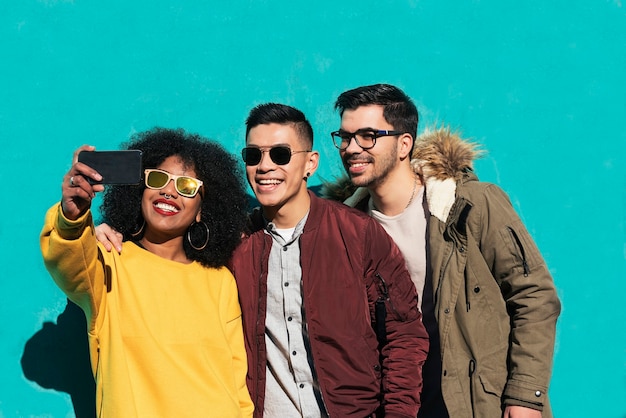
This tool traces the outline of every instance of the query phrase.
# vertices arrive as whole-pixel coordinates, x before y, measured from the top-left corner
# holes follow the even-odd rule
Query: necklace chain
[[[415,195],[417,188],[418,178],[419,177],[415,176],[413,188],[410,198],[405,208],[403,209],[405,210],[410,206],[415,196]]]

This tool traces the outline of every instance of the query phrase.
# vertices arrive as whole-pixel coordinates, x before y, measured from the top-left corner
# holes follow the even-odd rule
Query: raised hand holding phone
[[[83,145],[74,152],[73,163],[70,169],[63,178],[62,187],[62,195],[61,204],[64,216],[71,220],[76,220],[90,208],[92,199],[95,197],[95,193],[103,191],[105,187],[101,184],[92,184],[86,179],[89,178],[98,181],[102,180],[102,176],[97,171],[83,163],[78,161],[78,155],[82,152],[93,152],[95,147],[87,145]]]
[[[85,145],[76,150],[72,167],[64,179],[63,188],[63,198],[62,202],[64,215],[70,219],[76,219],[88,209],[95,194],[104,190],[103,184],[129,185],[139,184],[141,180],[141,151],[137,150],[109,151],[95,151],[95,147]]]

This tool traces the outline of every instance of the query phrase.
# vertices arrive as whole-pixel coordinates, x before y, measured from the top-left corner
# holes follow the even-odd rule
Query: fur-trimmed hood
[[[417,137],[412,155],[411,164],[417,174],[421,176],[426,188],[426,196],[431,213],[444,222],[454,201],[457,181],[466,173],[473,170],[473,161],[483,153],[475,143],[462,139],[459,132],[452,131],[450,127],[436,127],[432,129],[427,129]],[[344,175],[334,183],[324,183],[321,194],[326,198],[343,201],[350,206],[355,206],[368,194],[367,189],[354,187],[348,177]]]
[[[439,180],[444,180],[450,178],[457,180],[468,170],[473,170],[473,161],[482,155],[482,152],[475,143],[462,139],[459,132],[452,131],[450,127],[440,127],[433,129],[427,129],[417,137],[412,155],[411,163],[417,173],[421,175],[426,179],[433,178]]]

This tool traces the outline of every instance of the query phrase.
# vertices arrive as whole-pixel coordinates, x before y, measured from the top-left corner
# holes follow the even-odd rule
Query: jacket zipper
[[[379,293],[374,305],[374,311],[375,331],[379,349],[387,342],[386,333],[386,299],[388,299],[388,292],[386,284],[378,272],[375,276],[379,281],[377,285]]]
[[[475,416],[474,403],[474,375],[476,367],[476,363],[474,359],[470,359],[469,364],[468,374],[469,378],[470,402],[471,406],[472,416],[473,418]]]
[[[390,298],[388,293],[388,289],[386,283],[378,271],[375,275],[379,280],[380,286],[379,284],[379,288],[381,291],[385,301],[389,302],[389,305],[398,318],[401,319],[401,317],[395,307],[392,300]],[[381,297],[379,295],[379,301]]]
[[[260,300],[259,301],[254,337],[258,341],[255,341],[255,346],[258,347],[254,351],[255,364],[257,365],[257,376],[261,373],[266,373],[266,371],[262,372],[258,369],[260,363],[259,349],[258,349],[260,343],[258,340],[259,329],[262,320],[261,317],[265,318],[266,312],[259,312],[260,306],[264,303],[268,303]],[[258,283],[258,290],[259,298],[261,298],[261,291],[264,274],[266,279],[265,282],[267,290],[267,270],[262,263]],[[264,393],[261,395],[260,388],[260,379],[257,378],[254,383],[256,400],[255,404],[259,404],[259,400],[262,396],[264,401]],[[266,259],[267,243],[266,237],[262,240],[263,246],[261,253],[264,261]],[[254,415],[257,416],[257,412],[255,407]],[[267,382],[267,375],[264,380]],[[264,339],[265,332],[263,332],[263,337]],[[267,293],[265,297],[267,301]],[[267,311],[267,304],[265,309]]]
[[[520,256],[522,260],[522,264],[524,273],[524,277],[528,277],[530,273],[530,269],[527,262],[524,248],[522,245],[521,241],[513,228],[509,226],[508,228],[516,243],[520,252]]]
[[[465,288],[466,308],[466,312],[469,312],[470,310],[470,300],[469,298],[471,293],[469,289],[470,285],[469,281],[467,277],[464,278],[465,284]]]
[[[451,241],[452,248],[440,272],[437,289],[436,290],[434,297],[434,304],[436,307],[442,284],[442,280],[445,272],[451,259],[454,252],[455,246],[456,246],[454,241]]]

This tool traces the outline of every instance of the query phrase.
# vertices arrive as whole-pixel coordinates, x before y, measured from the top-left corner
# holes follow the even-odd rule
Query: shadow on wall
[[[42,328],[27,341],[21,361],[22,369],[26,378],[38,384],[42,387],[68,393],[71,397],[75,413],[77,418],[89,418],[96,417],[95,394],[95,382],[92,374],[89,356],[86,319],[82,310],[68,299],[66,308],[57,319],[57,324],[50,322],[45,322]]]

